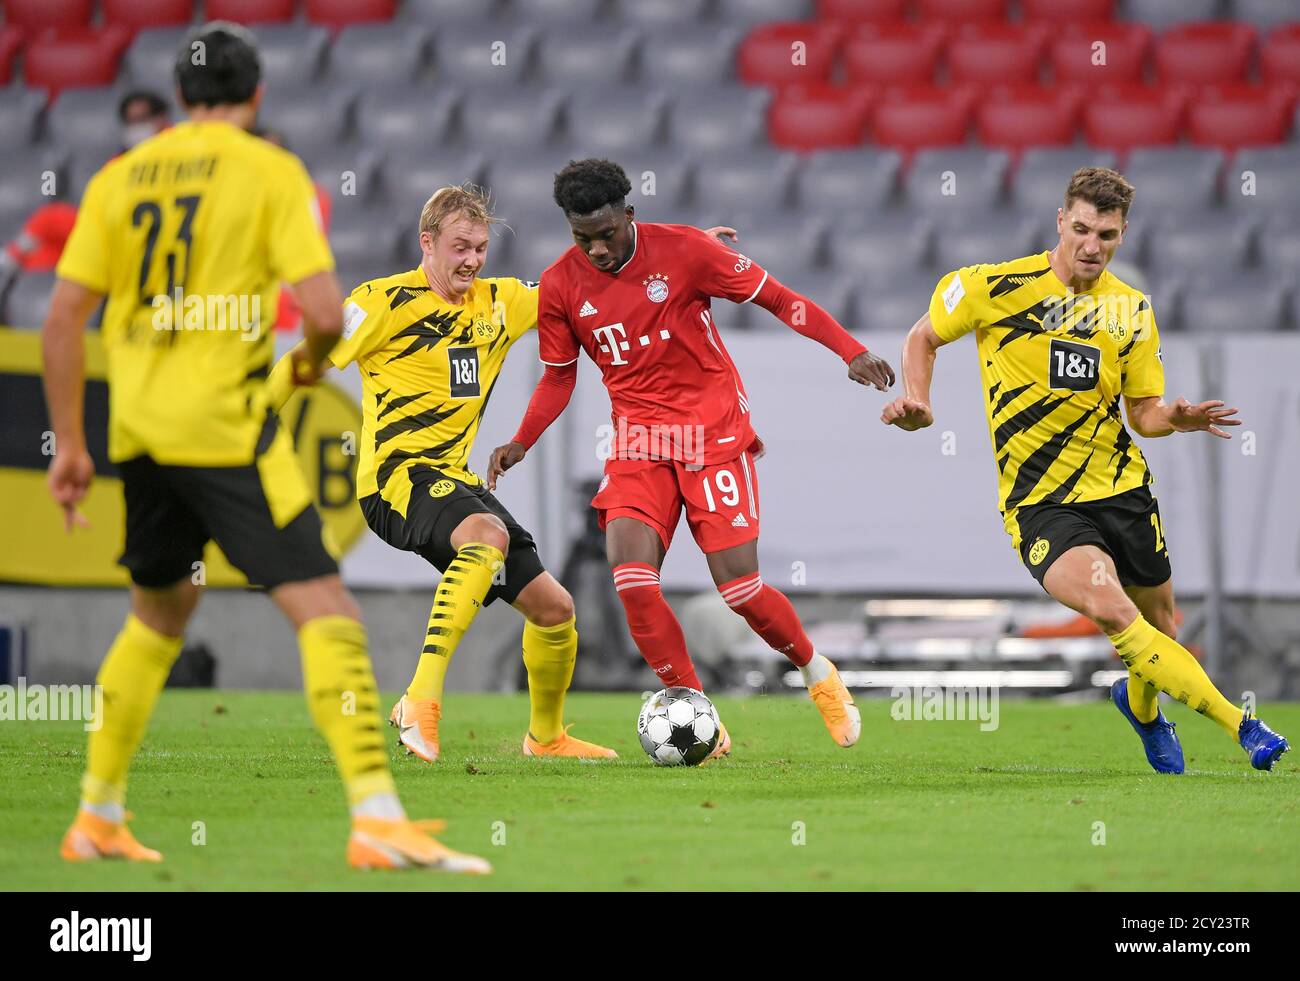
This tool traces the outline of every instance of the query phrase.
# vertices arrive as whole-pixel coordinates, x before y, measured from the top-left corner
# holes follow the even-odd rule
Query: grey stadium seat
[[[860,288],[858,292],[855,328],[870,332],[880,331],[897,333],[909,330],[918,319],[928,311],[929,301],[943,273],[918,271],[910,275],[898,277],[888,284],[870,288]]]
[[[474,24],[452,30],[434,31],[430,44],[435,79],[445,84],[456,86],[477,87],[481,85],[498,86],[504,88],[518,86],[531,69],[537,31],[532,26],[508,26],[504,23],[487,23],[482,25]]]
[[[840,214],[857,209],[876,211],[888,205],[893,200],[902,159],[896,151],[884,149],[853,149],[819,152],[804,160],[796,177],[796,199],[804,209]]]
[[[1212,284],[1196,284],[1182,293],[1182,319],[1184,328],[1191,331],[1226,335],[1282,329],[1287,323],[1287,309],[1290,299],[1290,288],[1270,276],[1235,278]]]
[[[968,265],[1006,261],[1033,253],[1044,246],[1038,239],[1038,222],[1031,216],[1021,214],[991,213],[974,220],[966,219],[942,221],[936,227],[934,242],[934,265],[942,272]]]
[[[439,86],[423,87],[399,84],[365,88],[358,100],[354,114],[358,142],[366,146],[396,151],[418,148],[433,150],[452,144],[461,136],[454,125],[461,98],[460,91]]]
[[[856,329],[858,316],[857,301],[857,280],[852,276],[829,270],[791,270],[787,274],[777,270],[770,270],[779,282],[825,309],[836,321],[849,330]],[[757,328],[790,331],[789,327],[761,308],[755,308],[750,326]]]
[[[355,209],[349,209],[332,216],[329,231],[329,241],[337,262],[351,266],[358,266],[372,259],[378,264],[393,266],[403,230],[393,223],[375,220],[377,215]],[[418,223],[413,220],[409,234],[413,238]]]
[[[46,188],[45,174],[53,174],[56,197],[66,199],[64,181],[66,151],[39,147],[16,148],[0,155],[0,211],[6,214],[21,213],[24,219],[41,204],[50,199],[44,195]]]
[[[1176,24],[1214,19],[1219,15],[1220,0],[1122,0],[1123,5],[1119,15],[1124,19],[1148,24],[1153,30],[1160,31]]]
[[[467,94],[460,105],[458,131],[468,145],[486,152],[510,151],[532,153],[553,143],[557,134],[562,95],[555,91],[525,87],[495,91],[481,89]]]
[[[1224,202],[1230,209],[1251,214],[1261,221],[1279,213],[1300,214],[1300,196],[1297,192],[1297,177],[1300,173],[1300,146],[1293,145],[1241,150],[1225,168],[1223,184]],[[1254,174],[1254,195],[1243,194],[1243,174],[1248,171]]]
[[[791,203],[791,188],[796,159],[793,154],[767,149],[754,148],[741,156],[732,151],[719,151],[699,158],[694,180],[695,206],[710,213],[735,211],[760,207],[783,208]]]
[[[1295,271],[1300,269],[1300,227],[1288,216],[1280,216],[1260,229],[1257,239],[1258,266],[1282,275],[1294,275]]]
[[[483,157],[475,151],[460,150],[436,154],[420,153],[390,154],[383,167],[384,183],[389,201],[412,229],[417,226],[420,209],[438,187],[468,183],[481,184],[483,179]]]
[[[845,220],[832,222],[826,236],[825,255],[829,264],[840,271],[856,275],[873,287],[885,286],[900,277],[909,277],[918,271],[932,268],[930,257],[934,227],[932,220],[890,212],[876,214],[856,214]]]
[[[47,112],[45,128],[47,140],[67,147],[98,146],[120,144],[121,126],[117,113],[118,105],[123,92],[109,87],[71,89],[63,92]]]
[[[1129,216],[1150,222],[1168,211],[1216,206],[1219,200],[1219,176],[1223,166],[1223,157],[1219,150],[1186,146],[1139,148],[1131,152],[1123,169],[1124,176],[1135,186],[1135,199]]]
[[[1248,217],[1228,212],[1202,212],[1183,218],[1169,217],[1157,223],[1148,231],[1147,246],[1143,267],[1157,273],[1179,272],[1198,279],[1219,271],[1229,278],[1246,267],[1250,260],[1256,223]]]
[[[1182,329],[1182,298],[1186,288],[1186,280],[1181,274],[1171,274],[1162,275],[1148,275],[1147,290],[1159,330],[1164,334]]]
[[[545,231],[556,227],[564,229],[564,219],[553,199],[554,175],[569,162],[570,156],[549,151],[522,159],[514,155],[504,155],[488,158],[486,164],[485,183],[492,193],[497,213],[517,231],[517,241],[530,229]]]
[[[814,0],[716,0],[715,18],[722,23],[743,25],[747,27],[763,22],[806,20],[812,18],[815,12]]]
[[[125,79],[129,87],[150,89],[173,105],[176,100],[176,87],[174,77],[174,65],[180,47],[188,32],[188,28],[158,28],[139,31],[127,50],[121,64],[119,76]]]
[[[258,25],[252,29],[257,41],[263,69],[263,81],[266,85],[268,94],[272,94],[277,87],[297,85],[315,80],[319,74],[330,37],[327,28],[294,23]]]
[[[378,84],[404,83],[408,85],[418,82],[429,73],[431,62],[429,55],[429,29],[418,23],[354,24],[338,33],[329,51],[327,76],[331,84],[343,83]]]
[[[780,279],[824,267],[824,243],[827,225],[823,219],[809,215],[801,209],[773,210],[751,207],[731,212],[715,209],[701,211],[695,224],[699,227],[728,225],[738,230],[738,242],[729,246],[751,258]]]
[[[528,17],[536,23],[549,25],[557,23],[571,25],[577,25],[604,21],[605,0],[523,0],[514,4],[510,11],[511,15],[518,18]]]
[[[508,4],[493,0],[479,0],[470,4],[463,0],[402,0],[397,17],[398,22],[412,22],[436,28],[453,28],[458,31],[465,25],[476,25],[497,20],[503,20],[508,13]]]
[[[306,155],[300,154],[313,179],[322,185],[333,198],[352,196],[365,200],[374,195],[381,181],[383,157],[379,152],[363,145],[340,145],[325,147]]]
[[[1063,203],[1065,189],[1074,172],[1081,167],[1094,166],[1114,168],[1116,163],[1115,154],[1107,150],[1068,147],[1064,148],[1033,148],[1025,151],[1011,181],[1011,198],[1019,208],[1052,213]]]
[[[634,24],[651,30],[648,40],[665,48],[675,46],[685,33],[695,30],[698,24],[707,18],[710,4],[708,0],[615,0],[613,7],[613,17],[617,22]]]
[[[575,89],[582,87],[598,87],[602,89],[631,82],[636,51],[640,43],[640,32],[633,28],[574,24],[568,27],[554,27],[540,39],[536,50],[537,78],[541,83],[560,85]]]
[[[71,153],[63,170],[64,178],[64,185],[59,197],[75,203],[80,201],[90,179],[117,153],[119,148],[115,145],[95,147],[85,147]]]
[[[660,144],[663,124],[663,98],[655,92],[639,88],[603,89],[597,93],[580,92],[569,99],[564,113],[567,124],[565,142],[577,156],[616,157],[621,154],[635,151],[643,146]]]
[[[544,270],[563,255],[574,243],[568,227],[558,209],[552,208],[551,217],[547,220],[545,213],[532,215],[522,228],[515,228],[516,235],[511,236],[508,231],[505,236],[511,240],[509,246],[508,275],[535,282]]]
[[[1277,0],[1229,0],[1226,16],[1234,20],[1253,24],[1258,28],[1261,34],[1275,26],[1300,19],[1300,10],[1293,4]]]
[[[257,119],[264,129],[279,131],[289,150],[302,156],[333,148],[346,137],[355,94],[351,88],[307,84],[268,87]]]
[[[703,86],[735,83],[735,56],[742,32],[721,25],[718,30],[698,33],[686,33],[668,40],[658,38],[655,27],[648,28],[641,47],[640,60],[640,77],[643,82],[660,86],[698,89]]]
[[[0,102],[0,131],[10,135],[11,145],[20,146],[30,143],[35,137],[38,119],[45,104],[45,94],[39,90],[10,90]],[[63,93],[64,99],[73,91]]]
[[[17,277],[5,295],[3,324],[20,328],[38,329],[42,326],[48,309],[50,295],[53,289],[55,278],[54,273],[24,273]]]
[[[706,151],[730,149],[733,155],[739,150],[766,144],[766,110],[771,96],[766,89],[737,86],[720,86],[677,94],[667,111],[667,138],[670,143],[687,150]]]
[[[1010,164],[1010,157],[1005,151],[974,148],[924,150],[917,153],[904,180],[904,199],[912,209],[939,215],[946,213],[997,209],[1001,206],[1006,175]]]
[[[652,147],[647,144],[620,153],[613,159],[623,167],[633,188],[627,202],[636,208],[638,216],[650,221],[670,222],[683,213],[690,194],[694,170],[694,160],[690,155],[666,149]]]

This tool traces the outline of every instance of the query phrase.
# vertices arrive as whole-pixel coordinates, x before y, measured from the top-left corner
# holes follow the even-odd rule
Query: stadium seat
[[[591,24],[601,20],[605,5],[605,0],[527,0],[526,4],[509,8],[512,15],[521,18],[525,15],[536,23],[548,27],[558,24]]]
[[[491,191],[497,212],[522,235],[526,216],[553,214],[553,221],[563,226],[563,218],[553,200],[554,175],[572,159],[567,153],[545,148],[525,159],[517,155],[486,156],[483,184]],[[544,228],[549,224],[544,218],[540,223]]]
[[[737,54],[737,74],[742,81],[754,85],[784,85],[828,80],[843,41],[843,32],[836,24],[819,22],[783,22],[763,25],[754,29],[741,41]]]
[[[640,87],[611,87],[595,92],[579,92],[568,101],[564,114],[567,125],[564,139],[579,157],[615,157],[648,144],[654,146],[662,141],[664,98],[657,92]]]
[[[363,145],[339,145],[318,147],[299,154],[314,180],[322,186],[335,204],[345,198],[367,200],[381,182],[384,157],[377,151]]]
[[[1138,82],[1142,80],[1151,43],[1151,32],[1143,25],[1115,22],[1070,25],[1061,30],[1049,46],[1049,61],[1057,83],[1079,83],[1089,85],[1122,82]]]
[[[904,179],[904,199],[911,209],[938,216],[946,212],[992,209],[1000,207],[1011,159],[1004,150],[973,148],[964,148],[923,150],[916,155]]]
[[[86,28],[90,26],[95,0],[7,0],[4,4],[4,19],[7,24],[33,33],[50,29]]]
[[[552,142],[557,134],[562,95],[553,89],[525,90],[503,91],[476,90],[465,96],[461,104],[459,131],[466,135],[475,148],[498,150],[509,147],[516,151],[546,146]]]
[[[1085,105],[1083,111],[1085,135],[1088,143],[1095,147],[1111,149],[1123,153],[1134,147],[1168,145],[1177,142],[1183,113],[1183,96],[1178,90],[1122,84],[1103,86]]]
[[[1287,310],[1291,291],[1288,285],[1265,273],[1212,284],[1198,281],[1187,288],[1181,298],[1181,319],[1184,329],[1195,332],[1228,336],[1235,334],[1283,329],[1287,323]]]
[[[119,24],[133,31],[143,28],[183,25],[190,24],[194,15],[194,5],[191,0],[102,0],[103,17],[104,23]]]
[[[935,77],[938,63],[948,32],[943,26],[930,24],[887,23],[858,25],[847,37],[843,51],[843,60],[846,77],[851,83],[900,84],[931,82]]]
[[[187,34],[187,29],[174,27],[142,30],[136,34],[124,56],[122,66],[124,81],[132,87],[148,89],[171,103],[175,102],[174,64],[179,50]]]
[[[1224,174],[1224,200],[1228,207],[1260,217],[1285,214],[1300,218],[1300,197],[1296,193],[1296,175],[1300,173],[1300,147],[1294,145],[1244,150],[1235,156]]]
[[[1188,216],[1167,215],[1149,223],[1144,266],[1157,275],[1182,275],[1190,279],[1204,279],[1207,258],[1212,256],[1215,270],[1226,274],[1219,279],[1230,283],[1250,262],[1256,224],[1248,218],[1231,212],[1201,211]]]
[[[297,0],[205,0],[204,7],[207,18],[213,20],[228,20],[247,25],[286,22],[292,20]]]
[[[1294,276],[1296,271],[1300,269],[1300,227],[1292,215],[1277,215],[1268,220],[1258,233],[1256,249],[1258,267],[1280,276]],[[1300,319],[1296,319],[1293,325],[1300,328]],[[1300,289],[1296,294],[1300,298]]]
[[[971,116],[971,99],[969,91],[921,85],[886,89],[872,116],[871,124],[876,142],[908,152],[929,147],[954,146],[965,142]]]
[[[544,229],[531,223],[527,229],[520,229],[511,242],[509,266],[511,274],[526,280],[537,281],[545,269],[561,257],[574,243],[568,227],[558,209],[552,208],[552,217]]]
[[[639,32],[632,28],[575,24],[550,31],[539,40],[536,50],[538,77],[543,82],[577,89],[620,85],[630,81],[640,38]]]
[[[677,43],[683,33],[695,30],[698,24],[707,19],[710,4],[708,0],[615,0],[612,18],[614,22],[632,25],[655,32],[653,36],[662,37],[658,32],[669,32],[673,35],[673,44]]]
[[[35,138],[37,122],[46,101],[43,93],[37,90],[15,90],[10,96],[0,101],[0,130],[9,136],[9,143],[5,152],[10,152],[29,143]]]
[[[728,147],[748,148],[763,141],[766,133],[766,110],[772,96],[767,90],[734,86],[720,86],[683,94],[667,108],[667,137],[670,142],[686,149],[706,151]],[[720,119],[728,120],[726,126],[717,125]]]
[[[1046,28],[1038,25],[990,24],[968,24],[959,29],[948,43],[945,58],[952,81],[984,84],[1021,83],[1038,82],[1047,36]]]
[[[832,20],[847,24],[873,23],[884,24],[902,22],[909,6],[909,0],[817,0],[817,18],[823,20]]]
[[[801,20],[814,17],[814,0],[714,0],[714,18],[718,23],[745,28],[758,23]]]
[[[388,205],[407,228],[417,228],[420,209],[438,187],[459,185],[467,181],[484,185],[484,157],[475,150],[462,151],[445,151],[436,155],[425,152],[394,152],[388,155],[383,167],[385,194]],[[495,188],[491,188],[494,202],[497,196]]]
[[[13,78],[16,55],[21,48],[24,40],[24,35],[21,29],[12,25],[2,25],[0,29],[0,85],[8,85]]]
[[[47,187],[46,176],[50,174],[54,176],[58,196],[62,197],[64,165],[67,151],[44,147],[17,147],[0,154],[0,214],[21,213],[23,221],[43,200]]]
[[[404,233],[414,237],[418,226],[418,212],[406,230],[391,223],[375,221],[373,215],[350,209],[333,215],[329,232],[330,245],[337,262],[352,266],[359,265],[370,257],[387,265],[395,261],[399,237]]]
[[[824,219],[802,210],[751,207],[746,208],[701,210],[692,223],[700,227],[729,225],[737,229],[739,236],[735,248],[758,263],[779,279],[789,285],[787,277],[817,269],[824,265],[822,245],[826,228]]]
[[[642,43],[640,55],[640,77],[644,83],[667,87],[690,88],[694,90],[719,84],[729,84],[734,81],[735,55],[741,36],[735,30],[721,29],[707,33],[686,34],[670,44],[653,43],[654,27],[649,30],[650,43]]]
[[[329,50],[327,76],[331,84],[364,84],[405,83],[409,86],[423,78],[430,64],[428,51],[429,31],[423,25],[407,23],[381,23],[349,26],[340,31]]]
[[[1244,79],[1254,46],[1255,32],[1250,25],[1219,21],[1179,25],[1170,29],[1158,39],[1155,49],[1155,59],[1160,79],[1169,82],[1203,83],[1230,82]]]
[[[884,333],[893,336],[898,336],[909,330],[916,321],[928,311],[929,302],[942,274],[952,270],[930,271],[917,269],[897,276],[875,288],[859,289],[857,299],[857,309],[854,327],[868,334]]]
[[[530,70],[535,42],[535,31],[529,26],[510,27],[506,24],[470,24],[452,31],[433,31],[431,51],[436,79],[446,84],[469,87],[498,86],[505,88],[516,88]]]
[[[280,86],[296,85],[312,81],[317,77],[330,41],[329,31],[323,27],[295,23],[260,25],[252,29],[257,40],[263,69],[263,80],[269,92]]]
[[[64,178],[58,198],[72,202],[79,202],[90,179],[113,157],[120,151],[120,145],[115,142],[109,144],[85,145],[70,152],[63,169]]]
[[[347,131],[355,95],[351,89],[324,87],[303,82],[295,85],[268,86],[259,115],[259,122],[265,129],[279,131],[291,152],[304,156],[331,148],[344,138]]]
[[[1220,0],[1125,0],[1123,7],[1123,16],[1127,20],[1146,24],[1156,30],[1162,30],[1180,24],[1214,19],[1219,12]]]
[[[1072,22],[1095,23],[1111,20],[1115,12],[1116,0],[1020,0],[1021,17],[1027,22],[1044,22],[1057,30],[1064,24]]]
[[[1249,146],[1260,146],[1280,143],[1285,140],[1293,104],[1290,99],[1280,98],[1278,92],[1265,86],[1239,85],[1203,88],[1188,110],[1187,134],[1190,141],[1196,145],[1215,147],[1230,151]]]
[[[1023,154],[1011,182],[1011,199],[1018,208],[1028,214],[1046,213],[1054,216],[1056,209],[1062,206],[1065,188],[1074,172],[1080,168],[1090,166],[1115,167],[1116,155],[1108,151],[1074,147],[1028,149]]]
[[[1074,141],[1077,117],[1076,100],[1068,90],[1027,87],[1009,91],[987,99],[979,106],[976,116],[978,139],[985,145],[1005,148],[1015,152],[1034,146],[1066,146]]]
[[[810,212],[820,211],[834,215],[847,211],[876,211],[887,206],[894,196],[901,166],[901,156],[894,151],[870,148],[818,152],[804,161],[796,177],[796,199],[801,207]]]
[[[694,199],[696,208],[710,213],[736,211],[761,204],[775,209],[787,207],[790,203],[791,187],[796,161],[793,155],[772,149],[756,148],[739,157],[733,150],[716,151],[699,159],[694,180]]]
[[[391,20],[395,14],[398,6],[397,0],[305,0],[305,11],[307,19],[312,22],[336,29],[352,24],[359,23]]]
[[[502,15],[501,4],[498,0],[480,0],[474,3],[467,3],[463,0],[402,0],[397,17],[397,21],[416,23],[436,29],[501,20]]]
[[[44,322],[55,280],[54,273],[23,273],[16,278],[5,295],[3,324],[19,328],[39,329]]]
[[[97,87],[70,89],[61,93],[46,113],[45,131],[47,140],[64,146],[75,147],[118,143],[121,127],[117,113],[122,93],[109,87]]]
[[[823,85],[819,86],[791,86],[777,92],[769,109],[768,122],[768,135],[773,144],[784,149],[803,151],[837,148],[850,148],[862,144],[865,136],[868,108],[860,90]]]
[[[1300,13],[1293,5],[1272,0],[1229,0],[1227,15],[1233,20],[1252,24],[1261,31],[1297,21],[1300,17]]]
[[[1260,47],[1260,75],[1267,82],[1300,84],[1300,22],[1280,26],[1269,33]]]
[[[966,219],[941,221],[936,228],[934,243],[934,259],[936,268],[942,272],[977,263],[998,262],[1020,257],[1050,247],[1052,243],[1043,241],[1039,234],[1040,223],[1031,216],[992,211],[974,220]]]
[[[1219,177],[1223,167],[1223,155],[1217,150],[1182,146],[1136,149],[1129,155],[1122,172],[1136,189],[1132,214],[1148,221],[1170,211],[1216,206],[1219,200]]]
[[[1001,22],[1007,19],[1007,0],[916,0],[915,9],[918,20],[922,21],[943,20],[964,24],[979,22]]]
[[[930,258],[934,223],[931,219],[909,213],[844,210],[828,227],[824,252],[831,267],[860,275],[867,288],[860,296],[870,296],[889,285],[901,276],[906,278],[931,268]]]
[[[692,157],[679,151],[644,142],[640,147],[630,148],[618,154],[617,161],[625,170],[632,185],[632,191],[627,200],[637,209],[638,215],[650,221],[672,222],[689,215],[686,207],[691,190],[695,164]]]
[[[65,88],[106,85],[113,81],[119,60],[122,35],[110,29],[104,29],[66,34],[43,35],[30,42],[24,50],[24,74],[27,85],[48,89],[52,96]]]
[[[838,322],[849,331],[858,330],[856,292],[858,280],[855,275],[830,270],[810,268],[798,269],[789,264],[783,254],[778,252],[769,259],[753,257],[781,283],[826,310]],[[783,332],[789,332],[791,328],[760,307],[753,309],[749,326],[754,329]]]

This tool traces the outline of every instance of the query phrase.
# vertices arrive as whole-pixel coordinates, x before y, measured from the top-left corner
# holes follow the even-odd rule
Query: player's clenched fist
[[[876,387],[879,391],[885,391],[894,384],[895,376],[893,369],[886,361],[865,351],[853,358],[848,367],[848,377],[860,384]]]
[[[930,426],[933,422],[933,415],[929,405],[911,397],[899,397],[887,405],[882,412],[881,421],[888,425],[894,425],[906,431],[913,431]]]
[[[510,442],[494,449],[490,458],[487,483],[490,491],[495,490],[498,477],[523,459],[526,453],[526,448],[519,442]]]

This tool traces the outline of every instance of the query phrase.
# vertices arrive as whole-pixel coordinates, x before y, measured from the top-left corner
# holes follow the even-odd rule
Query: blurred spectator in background
[[[170,126],[170,111],[167,102],[154,92],[147,90],[135,90],[125,94],[119,104],[118,114],[122,127],[122,150],[129,150],[144,140]]]
[[[19,273],[48,273],[54,270],[75,222],[77,210],[75,205],[65,202],[50,202],[37,208],[14,239],[6,244],[0,256],[0,293],[4,293]]]

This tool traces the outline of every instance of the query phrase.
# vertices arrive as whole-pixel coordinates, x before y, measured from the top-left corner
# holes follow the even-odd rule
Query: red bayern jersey
[[[754,440],[743,383],[711,318],[710,303],[713,296],[744,303],[754,298],[768,276],[756,263],[693,226],[634,222],[635,244],[631,257],[617,273],[598,271],[575,245],[550,267],[541,276],[538,319],[540,358],[546,364],[560,366],[575,362],[581,348],[599,366],[611,401],[616,456],[638,457],[639,439],[650,429],[650,455],[710,466],[738,457]]]

